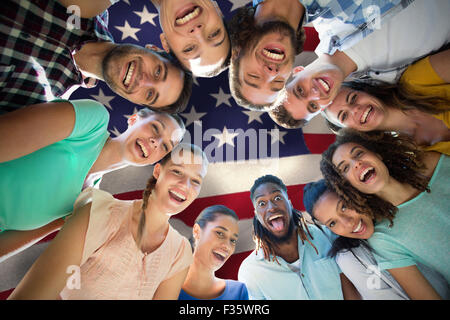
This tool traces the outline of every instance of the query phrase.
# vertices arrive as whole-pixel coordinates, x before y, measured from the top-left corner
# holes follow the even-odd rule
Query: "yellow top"
[[[425,95],[432,95],[444,97],[450,100],[450,85],[440,78],[431,65],[428,57],[427,57],[420,60],[407,68],[399,81],[408,85],[411,89],[417,93]],[[450,156],[450,141],[443,141],[430,146],[424,146],[423,149],[429,151],[436,151]],[[446,111],[432,116],[442,121],[450,128],[450,111]]]

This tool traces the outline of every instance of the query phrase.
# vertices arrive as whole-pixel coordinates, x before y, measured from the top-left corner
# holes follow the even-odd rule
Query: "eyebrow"
[[[223,230],[228,232],[229,230],[227,228],[220,226],[216,226],[216,228],[219,228]],[[238,234],[234,233],[233,235],[236,237],[238,237]]]
[[[355,149],[359,147],[360,146],[354,146],[350,151],[350,155],[352,155]],[[339,168],[345,160],[342,160],[336,167],[339,171]]]

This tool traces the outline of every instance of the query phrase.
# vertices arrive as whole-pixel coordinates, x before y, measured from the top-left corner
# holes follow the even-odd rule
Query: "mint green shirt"
[[[389,269],[405,267],[415,265],[419,262],[440,273],[447,280],[447,287],[450,282],[450,181],[450,158],[442,154],[429,183],[431,193],[423,192],[414,198],[398,206],[398,211],[394,219],[394,224],[392,228],[388,227],[389,223],[386,219],[375,225],[375,231],[372,237],[368,240],[370,245],[375,251],[375,257],[381,269]]]
[[[109,120],[109,114],[103,105],[93,100],[71,100],[76,116],[74,128],[70,136],[65,139],[20,158],[0,164],[0,230],[25,230],[36,229],[70,213],[73,209],[73,203],[81,191],[85,179],[90,169],[100,153],[109,135],[107,128]]]

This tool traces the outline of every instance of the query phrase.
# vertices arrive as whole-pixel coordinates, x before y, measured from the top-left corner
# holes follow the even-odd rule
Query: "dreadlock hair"
[[[450,110],[450,100],[446,97],[442,97],[435,95],[424,95],[416,92],[406,83],[400,82],[396,84],[392,84],[381,81],[368,81],[355,79],[355,80],[343,82],[342,86],[347,87],[353,90],[364,92],[378,99],[385,107],[405,111],[415,109],[432,115],[442,113]],[[336,133],[343,127],[328,120],[327,109],[325,109],[322,113],[327,120],[326,122],[329,128]]]
[[[422,192],[425,191],[430,192],[428,185],[428,178],[419,172],[424,169],[423,157],[424,152],[417,149],[416,145],[409,137],[389,132],[383,132],[377,131],[365,133],[350,129],[343,129],[341,135],[337,136],[336,140],[322,155],[320,166],[321,171],[330,189],[336,192],[338,196],[344,200],[348,207],[360,213],[369,215],[373,219],[377,221],[387,218],[390,222],[392,227],[394,216],[398,210],[396,206],[374,194],[364,194],[351,185],[341,173],[336,168],[332,161],[332,157],[339,146],[348,143],[354,143],[360,145],[366,149],[381,156],[383,162],[387,168],[391,177],[402,183],[406,183]]]
[[[157,179],[152,175],[150,179],[147,182],[146,188],[144,189],[142,198],[143,200],[137,235],[138,242],[140,241],[142,236],[145,223],[145,212],[148,206],[150,196],[156,185]],[[197,146],[192,144],[184,143],[180,143],[174,147],[172,151],[162,158],[158,163],[163,166],[170,160],[172,159],[172,155],[181,151],[181,150],[190,152],[191,154],[202,157],[202,161],[203,165],[208,165],[208,161],[204,152]]]
[[[288,129],[296,129],[304,127],[309,121],[305,119],[301,119],[297,120],[293,118],[289,111],[285,108],[283,104],[281,104],[274,109],[270,111],[269,110],[269,115],[272,120],[277,124],[282,127]]]
[[[264,259],[270,261],[275,261],[280,264],[276,256],[275,249],[278,245],[273,241],[273,237],[271,234],[259,221],[256,214],[253,219],[253,228],[254,230],[253,239],[256,245],[256,253],[261,247],[264,254]],[[296,226],[297,232],[303,244],[306,240],[315,250],[318,254],[318,250],[308,238],[307,233],[312,241],[314,239],[308,228],[307,223],[301,212],[293,208],[292,209],[292,226]],[[261,184],[272,183],[278,186],[287,196],[287,188],[283,182],[278,177],[271,175],[265,175],[256,180],[251,188],[250,193],[251,200],[253,201],[254,192]],[[270,258],[271,254],[274,258]]]

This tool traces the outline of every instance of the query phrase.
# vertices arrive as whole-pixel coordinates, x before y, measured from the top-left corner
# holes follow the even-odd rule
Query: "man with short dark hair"
[[[301,212],[294,209],[287,195],[287,188],[279,178],[272,175],[268,175],[258,178],[250,190],[250,196],[256,213],[253,220],[254,232],[254,237],[257,247],[241,264],[238,275],[239,281],[244,282],[248,289],[250,298],[259,300],[266,299],[289,299],[300,300],[358,298],[359,295],[354,287],[341,272],[335,261],[327,256],[329,250],[333,241],[336,237],[326,228],[320,229],[316,226],[306,222]]]
[[[240,9],[230,22],[228,27],[232,46],[232,57],[230,67],[230,89],[238,104],[246,108],[266,111],[272,109],[281,104],[286,96],[285,84],[291,74],[295,55],[301,52],[304,39],[302,30],[304,24],[312,22],[320,37],[319,49],[331,55],[338,50],[345,50],[370,34],[377,27],[398,13],[414,1],[390,0],[330,0],[326,1],[310,0],[253,0],[253,7],[245,7]]]
[[[115,44],[107,28],[108,22],[108,13],[106,9],[117,0],[84,1],[80,0],[5,0],[0,16],[0,114],[37,103],[50,101],[58,97],[67,98],[79,86],[93,87],[98,80],[103,80],[118,94],[134,103],[169,112],[178,112],[184,108],[189,100],[192,83],[192,77],[181,69],[178,63],[171,57],[152,48],[126,44]],[[72,15],[73,4],[79,9],[80,17]]]

